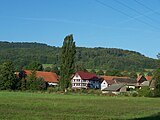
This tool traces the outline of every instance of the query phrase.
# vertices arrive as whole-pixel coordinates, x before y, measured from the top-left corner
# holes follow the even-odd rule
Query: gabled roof
[[[56,73],[51,72],[37,71],[36,72],[36,77],[41,77],[47,82],[51,82],[58,83],[58,77]],[[31,71],[29,70],[24,70],[24,71],[27,75],[31,75]]]
[[[87,80],[97,78],[96,74],[92,73],[79,71],[80,72],[76,72],[75,75],[79,75],[81,78],[82,79]]]
[[[111,80],[113,80],[115,78],[129,78],[127,77],[123,77],[111,76],[101,76],[102,79],[106,81]]]
[[[138,82],[134,79],[130,78],[114,78],[113,80],[117,83],[130,84],[136,84]]]
[[[104,80],[110,85],[111,85],[115,83],[115,81],[113,80]]]
[[[105,91],[116,91],[125,86],[125,84],[112,84],[112,85],[102,90]]]
[[[147,81],[146,77],[143,76],[143,75],[139,75],[141,76],[138,76],[137,81],[139,83],[143,83],[141,82]]]

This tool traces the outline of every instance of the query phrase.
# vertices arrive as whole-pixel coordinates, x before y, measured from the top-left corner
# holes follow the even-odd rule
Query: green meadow
[[[52,64],[42,64],[42,65],[44,69],[48,67],[50,67],[50,68],[54,65]]]
[[[106,96],[84,95],[74,94],[75,95],[55,94],[43,93],[11,92],[1,91],[0,94],[0,120],[96,120],[119,119],[159,119],[160,117],[160,98],[156,98],[134,97],[115,97],[117,96],[112,97]]]

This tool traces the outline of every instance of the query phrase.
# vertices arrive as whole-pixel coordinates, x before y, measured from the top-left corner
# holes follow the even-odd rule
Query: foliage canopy
[[[137,52],[133,51],[119,49],[113,48],[94,48],[76,47],[76,57],[75,61],[77,66],[85,66],[85,68],[90,69],[101,69],[105,70],[109,69],[114,69],[124,71],[124,70],[129,71],[141,71],[147,68],[150,69],[155,69],[157,66],[157,60],[150,58],[146,57],[143,55]],[[16,71],[20,71],[23,68],[27,66],[34,61],[36,61],[42,64],[51,64],[55,65],[59,67],[60,65],[60,60],[61,48],[52,46],[49,46],[45,44],[35,43],[18,43],[0,42],[0,64],[7,60],[11,60],[15,65]]]

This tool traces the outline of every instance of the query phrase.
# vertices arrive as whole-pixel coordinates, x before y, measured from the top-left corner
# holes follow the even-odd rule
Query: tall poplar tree
[[[71,76],[74,72],[75,66],[75,59],[76,49],[75,42],[73,40],[73,35],[69,35],[65,37],[64,40],[62,48],[61,56],[61,60],[60,75],[60,86],[62,90],[67,90],[67,89],[70,85],[71,80]]]

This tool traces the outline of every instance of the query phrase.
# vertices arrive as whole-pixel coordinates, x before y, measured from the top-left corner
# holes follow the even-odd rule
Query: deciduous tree
[[[43,67],[41,63],[34,61],[35,62],[31,62],[27,68],[28,70],[39,71],[43,71]]]
[[[75,55],[76,51],[75,42],[73,40],[73,35],[69,35],[65,37],[62,48],[61,55],[61,60],[60,75],[60,86],[62,90],[65,90],[70,86],[71,76],[74,72],[75,66]]]

